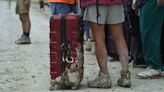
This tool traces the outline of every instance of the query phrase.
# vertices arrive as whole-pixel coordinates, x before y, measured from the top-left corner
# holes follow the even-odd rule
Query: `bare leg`
[[[16,40],[15,43],[18,44],[31,44],[30,37],[29,36],[30,32],[31,24],[29,17],[29,14],[27,13],[23,13],[25,14],[20,14],[19,16],[22,24],[23,34],[20,39]]]
[[[122,71],[128,71],[128,52],[127,45],[125,41],[122,28],[122,24],[121,23],[119,24],[114,24],[108,25],[109,28],[111,32],[113,38],[116,44],[116,46],[117,52],[119,56],[119,60],[121,61],[122,69]]]
[[[108,73],[107,64],[107,54],[105,42],[104,26],[104,25],[99,24],[91,22],[90,21],[90,26],[92,30],[93,36],[95,41],[96,55],[97,59],[100,69],[100,71],[104,73]]]
[[[30,33],[31,25],[30,18],[29,17],[29,13],[23,13],[25,14],[20,14],[20,19],[22,23],[23,34],[24,33]]]

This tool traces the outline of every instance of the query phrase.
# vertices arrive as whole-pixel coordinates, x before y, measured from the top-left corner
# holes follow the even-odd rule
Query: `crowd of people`
[[[82,15],[86,25],[84,29],[86,30],[87,34],[87,39],[94,43],[91,45],[95,48],[91,48],[96,52],[94,52],[97,58],[97,62],[99,66],[99,73],[95,80],[88,81],[88,87],[99,88],[110,88],[111,86],[111,79],[107,66],[107,53],[105,41],[105,33],[104,28],[106,24],[111,34],[116,45],[116,49],[122,66],[122,70],[120,72],[120,77],[117,84],[120,86],[125,87],[129,87],[132,85],[131,81],[130,72],[128,66],[128,50],[126,42],[124,38],[123,31],[122,23],[125,21],[124,10],[124,0],[48,0],[52,14],[52,15],[56,15],[61,14],[65,15],[69,13],[78,13],[79,11],[78,5],[80,2],[81,10],[82,11],[83,11]],[[162,64],[161,53],[161,49],[160,45],[161,37],[162,28],[164,20],[164,5],[158,6],[157,4],[157,0],[131,0],[132,2],[131,6],[135,10],[140,18],[140,31],[142,43],[142,49],[144,57],[145,62],[147,66],[146,70],[142,72],[135,74],[140,78],[151,78],[155,76],[163,76],[164,74],[164,65]],[[31,25],[29,13],[30,7],[30,0],[17,0],[16,11],[20,18],[22,25],[23,34],[22,34],[21,38],[14,42],[17,44],[31,44],[30,37],[30,31]],[[90,29],[93,32],[89,32]],[[92,36],[89,34],[92,33]]]

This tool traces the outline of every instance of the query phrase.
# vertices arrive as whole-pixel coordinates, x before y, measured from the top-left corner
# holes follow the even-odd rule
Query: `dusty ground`
[[[46,8],[46,12],[41,13],[39,10],[39,5],[33,4],[32,5],[31,11],[30,13],[32,25],[31,34],[32,45],[17,45],[13,42],[16,40],[20,37],[21,33],[21,24],[19,20],[19,18],[15,13],[15,2],[11,2],[11,6],[10,10],[6,1],[0,0],[0,56],[0,92],[48,92],[50,78],[49,73],[49,16],[50,12],[49,12],[48,8]],[[98,71],[98,67],[97,65],[95,56],[90,54],[89,52],[85,52],[85,63],[84,68],[85,66],[84,78],[81,86],[78,90],[74,90],[74,91],[83,92],[164,92],[164,78],[156,79],[151,79],[143,80],[139,79],[135,76],[137,72],[144,70],[141,68],[133,68],[131,64],[128,66],[130,66],[130,70],[132,73],[132,82],[133,84],[131,88],[122,88],[117,86],[116,84],[117,80],[119,77],[120,67],[120,63],[118,62],[108,62],[108,65],[110,73],[112,77],[113,88],[109,89],[92,89],[87,87],[86,84],[87,81],[96,77]],[[72,90],[59,90],[56,92],[72,92]]]

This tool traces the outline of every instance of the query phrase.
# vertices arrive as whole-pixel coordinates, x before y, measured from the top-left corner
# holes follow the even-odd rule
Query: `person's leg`
[[[20,39],[19,39],[16,41],[14,42],[17,44],[30,44],[31,43],[29,35],[30,35],[31,24],[30,20],[29,15],[28,13],[24,13],[19,15],[22,25],[23,34]]]
[[[29,13],[26,13],[18,15],[20,16],[20,18],[22,25],[24,36],[25,34],[28,38],[29,36],[30,31],[31,27],[31,24],[29,16]]]
[[[123,5],[111,5],[113,6],[109,6],[108,11],[107,22],[109,31],[108,29],[109,32],[110,30],[113,39],[116,45],[117,55],[118,53],[119,59],[121,62],[122,68],[121,73],[121,77],[118,81],[118,85],[124,87],[129,87],[131,86],[130,73],[128,67],[128,50],[126,42],[124,37],[122,23],[123,23],[125,19],[124,18],[124,12]]]
[[[84,18],[82,19],[87,20],[88,20],[92,31],[95,42],[96,54],[97,61],[100,69],[98,77],[95,77],[97,78],[91,81],[88,81],[88,87],[97,88],[97,87],[100,88],[110,88],[111,86],[111,80],[108,72],[107,63],[107,53],[105,43],[104,27],[106,12],[105,13],[106,9],[106,6],[99,6],[99,11],[101,11],[101,15],[103,16],[100,17],[99,24],[97,22],[96,17],[95,15],[97,14],[96,10],[96,6],[95,5],[87,7],[87,9],[85,9]]]
[[[107,64],[107,54],[105,42],[104,29],[104,25],[99,24],[91,22],[90,21],[90,26],[92,30],[93,34],[93,36],[95,40],[96,44],[95,42],[96,46],[96,55],[98,62],[98,63],[100,67],[100,71],[106,73],[108,73]]]
[[[160,47],[161,31],[163,19],[164,13],[163,11],[160,11],[160,7],[157,7],[156,5],[156,1],[152,0],[150,0],[141,8],[140,12],[141,16],[140,15],[141,29],[141,36],[143,48],[144,58],[147,65],[151,67],[152,68],[148,68],[144,71],[137,74],[140,78],[151,78],[155,76],[159,76],[161,70],[164,70],[164,66],[162,66],[161,60]],[[149,12],[152,11],[153,9],[153,12]]]
[[[131,85],[130,77],[130,73],[128,67],[128,51],[126,43],[124,37],[122,28],[122,24],[120,22],[119,24],[115,24],[109,25],[107,26],[109,27],[114,41],[116,45],[116,49],[119,56],[119,60],[121,61],[122,68],[121,73],[121,77],[118,81],[118,85],[125,87],[130,87]]]
[[[29,3],[25,5],[23,0],[17,0],[16,11],[17,14],[19,14],[19,18],[20,18],[22,24],[23,34],[21,37],[21,38],[14,42],[17,44],[30,44],[31,43],[29,35],[30,34],[31,24],[29,16],[30,5],[30,1]]]
[[[96,79],[92,81],[88,81],[88,85],[89,87],[93,87],[94,89],[94,87],[105,88],[110,88],[111,86],[111,80],[108,72],[107,63],[107,53],[105,43],[104,27],[104,25],[91,22],[90,21],[90,26],[93,33],[93,36],[95,40],[95,52],[97,60],[100,70],[99,75]]]
[[[122,69],[122,71],[128,71],[128,51],[126,43],[124,37],[122,28],[122,24],[120,23],[121,24],[116,24],[108,25],[112,35],[114,41],[115,41],[117,52],[119,56],[119,60],[121,61]]]

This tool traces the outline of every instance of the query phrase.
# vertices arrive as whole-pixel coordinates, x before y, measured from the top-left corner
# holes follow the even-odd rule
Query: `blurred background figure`
[[[45,11],[44,5],[44,1],[43,0],[39,0],[40,10],[41,11]]]
[[[8,8],[11,9],[11,1],[13,0],[7,0],[8,2]]]

